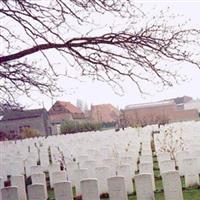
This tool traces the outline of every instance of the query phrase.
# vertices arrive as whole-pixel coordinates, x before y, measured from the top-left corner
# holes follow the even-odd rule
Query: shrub
[[[67,120],[69,121],[65,121],[61,126],[61,134],[75,133],[80,132],[94,131],[99,130],[101,129],[101,125],[98,123],[94,123],[86,121],[82,122],[74,121],[70,120],[72,121]]]
[[[22,133],[21,131],[21,135],[22,139],[29,138],[38,137],[39,136],[39,132],[37,130],[30,128],[23,128]]]

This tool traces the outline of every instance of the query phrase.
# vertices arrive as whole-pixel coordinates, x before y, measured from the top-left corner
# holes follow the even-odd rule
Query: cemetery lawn
[[[184,200],[199,200],[200,198],[199,199],[200,195],[200,190],[199,190],[195,189],[197,190],[193,190],[185,191],[183,192],[184,198]],[[156,193],[155,195],[155,199],[158,200],[165,200],[164,198],[164,194],[163,192],[161,193]],[[134,196],[131,196],[127,199],[132,200],[137,200],[135,194]]]
[[[155,183],[156,187],[155,196],[155,200],[165,200],[164,198],[164,194],[163,190],[162,181],[160,174],[160,169],[159,171],[158,163],[156,157],[153,158],[154,164],[154,169]],[[181,180],[183,191],[184,200],[200,200],[200,189],[198,188],[185,188],[185,184],[184,177],[181,177]],[[49,200],[55,200],[54,195],[54,194],[53,190],[48,190],[48,192]],[[135,193],[131,195],[129,195],[128,200],[137,200],[136,195]],[[101,198],[101,200],[109,200],[109,198]],[[75,197],[75,191],[73,187],[73,193]],[[134,180],[133,182],[133,187],[134,185]],[[135,192],[135,187],[134,190]]]
[[[198,189],[192,188],[188,189],[190,188],[186,189],[183,189],[183,192],[184,200],[199,200],[200,198],[200,190]],[[157,179],[155,183],[156,183],[156,189],[157,189],[155,193],[155,200],[165,200],[164,198],[164,194],[162,190],[162,183],[161,179]],[[48,192],[49,200],[55,200],[53,190],[49,190]],[[137,200],[136,195],[130,195],[128,199],[129,200]],[[182,179],[182,185],[184,188],[184,180],[182,177],[181,181]],[[104,199],[106,198],[101,198],[101,200],[109,200],[108,198]]]

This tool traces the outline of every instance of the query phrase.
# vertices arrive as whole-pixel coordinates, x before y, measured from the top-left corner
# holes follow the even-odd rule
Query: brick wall
[[[176,103],[172,103],[170,104],[155,106],[143,107],[126,109],[123,113],[123,117],[125,118],[125,122],[129,125],[140,125],[155,124],[160,123],[177,121],[194,120],[198,119],[198,111],[196,110],[177,110]]]
[[[170,120],[171,122],[178,121],[185,121],[194,120],[198,119],[199,116],[198,111],[197,109],[192,109],[190,110],[182,110],[178,111],[180,110],[174,112],[170,114]]]

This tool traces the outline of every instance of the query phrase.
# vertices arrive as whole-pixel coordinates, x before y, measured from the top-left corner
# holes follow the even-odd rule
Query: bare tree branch
[[[105,81],[113,87],[117,86],[122,90],[123,80],[126,78],[130,79],[138,88],[141,93],[144,93],[141,82],[150,82],[157,85],[170,86],[179,79],[178,73],[174,67],[167,67],[163,65],[163,60],[170,62],[186,62],[200,67],[199,52],[193,51],[193,47],[199,48],[199,35],[200,31],[195,29],[188,29],[181,26],[176,27],[171,25],[164,20],[164,13],[152,22],[139,26],[137,22],[141,19],[140,16],[144,16],[143,12],[129,1],[125,0],[120,1],[116,0],[107,1],[103,0],[55,0],[41,1],[19,0],[0,0],[0,19],[7,24],[0,24],[0,39],[3,45],[2,53],[0,51],[0,96],[4,99],[15,99],[15,94],[22,93],[29,95],[32,88],[36,89],[43,93],[53,94],[57,90],[56,83],[59,74],[57,68],[54,64],[55,59],[49,56],[49,52],[58,54],[66,60],[66,64],[74,68],[75,64],[81,76],[85,76],[102,81]],[[114,16],[113,18],[120,19],[128,25],[118,26],[111,23],[110,28],[106,27],[97,34],[95,30],[101,27],[96,22],[96,18],[101,17],[108,14]],[[43,58],[47,66],[40,65],[39,62]]]

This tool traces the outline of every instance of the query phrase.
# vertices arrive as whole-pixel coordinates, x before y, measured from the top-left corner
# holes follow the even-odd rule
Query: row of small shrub
[[[24,128],[20,134],[12,133],[13,134],[8,134],[1,132],[0,133],[0,141],[11,140],[16,140],[20,139],[31,138],[40,136],[40,134],[37,130],[30,128]]]
[[[86,121],[65,121],[61,126],[61,134],[75,133],[79,132],[96,131],[101,129],[101,124],[97,123],[90,122]]]

